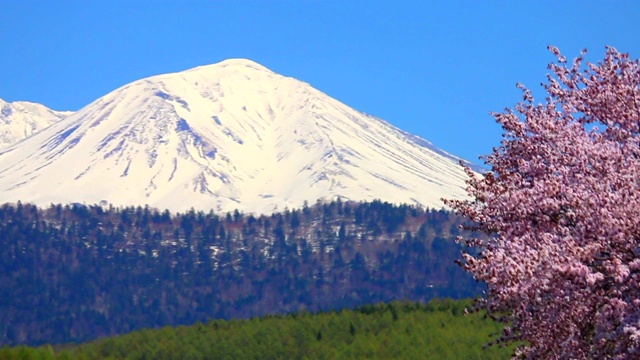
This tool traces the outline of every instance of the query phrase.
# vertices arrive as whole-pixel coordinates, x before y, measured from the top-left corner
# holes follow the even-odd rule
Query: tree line
[[[464,309],[471,305],[471,301],[433,300],[428,303],[395,302],[361,306],[355,309],[314,313],[302,312],[241,320],[215,320],[190,326],[168,327],[138,331],[126,335],[101,339],[80,345],[28,347],[24,346],[0,348],[0,359],[131,359],[284,359],[507,359],[514,348],[491,347],[483,348],[490,336],[501,330],[501,325],[479,314],[464,316]]]
[[[425,302],[435,297],[467,298],[480,294],[483,288],[454,264],[462,248],[453,241],[463,220],[446,211],[394,205],[378,201],[367,203],[342,202],[338,200],[261,216],[234,212],[221,215],[196,211],[175,214],[146,207],[108,208],[78,204],[54,205],[43,209],[25,203],[0,205],[0,344],[31,344],[77,342],[147,328],[188,324],[215,319],[235,319],[293,312],[351,308],[364,304],[402,299]]]

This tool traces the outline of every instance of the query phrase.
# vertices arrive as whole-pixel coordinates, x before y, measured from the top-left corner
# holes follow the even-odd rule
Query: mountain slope
[[[250,60],[233,59],[181,72],[151,77],[125,85],[25,141],[0,151],[0,196],[7,201],[27,201],[45,205],[54,202],[110,203],[116,205],[149,205],[181,212],[190,208],[219,211],[269,212],[286,207],[300,207],[304,201],[313,202],[320,198],[340,198],[352,200],[368,200],[379,198],[391,202],[441,207],[440,197],[462,197],[466,176],[457,163],[458,159],[435,148],[427,141],[406,133],[379,119],[360,113],[300,81],[279,75]]]
[[[98,206],[53,206],[39,209],[31,205],[0,205],[0,345],[13,344],[69,343],[151,327],[185,324],[216,318],[234,319],[304,310],[313,312],[324,309],[336,309],[393,300],[427,301],[433,298],[465,298],[480,295],[484,287],[454,263],[460,257],[461,245],[452,240],[456,234],[469,235],[458,230],[465,220],[444,211],[423,210],[408,206],[392,206],[383,202],[353,203],[335,201],[261,216],[235,214],[231,216],[190,212],[176,215],[140,207],[105,209]]]
[[[4,148],[25,138],[72,114],[72,112],[64,112],[52,110],[40,104],[28,102],[19,101],[8,103],[0,98],[0,148]]]

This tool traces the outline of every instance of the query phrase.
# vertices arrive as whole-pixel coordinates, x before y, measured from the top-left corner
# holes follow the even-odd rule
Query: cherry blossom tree
[[[568,62],[555,47],[548,47],[558,59],[549,66],[548,81],[542,85],[548,95],[543,103],[535,103],[531,92],[520,84],[524,100],[511,109],[492,114],[503,129],[503,140],[493,153],[483,158],[490,170],[483,174],[477,174],[467,167],[469,201],[446,200],[448,205],[477,224],[475,228],[488,236],[462,239],[469,246],[460,264],[477,279],[487,284],[486,296],[477,302],[476,307],[505,322],[506,328],[496,343],[521,343],[514,356],[524,358],[575,359],[587,358],[640,359],[640,63],[610,47],[601,63],[589,63],[584,60],[585,51],[572,62]]]

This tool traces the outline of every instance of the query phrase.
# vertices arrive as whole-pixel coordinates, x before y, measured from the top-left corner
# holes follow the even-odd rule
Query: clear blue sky
[[[500,143],[500,129],[487,113],[511,106],[521,97],[514,83],[522,82],[539,94],[539,84],[545,80],[546,66],[553,58],[545,46],[555,44],[570,59],[583,48],[589,48],[589,60],[596,61],[602,58],[605,45],[611,45],[635,58],[640,57],[640,1],[471,1],[280,0],[266,1],[232,0],[225,1],[167,0],[0,0],[0,98],[7,101],[24,100],[38,102],[58,110],[76,110],[126,83],[151,75],[178,71],[231,58],[250,58],[279,73],[302,80],[358,110],[380,117],[405,130],[427,139],[443,149],[473,161]]]

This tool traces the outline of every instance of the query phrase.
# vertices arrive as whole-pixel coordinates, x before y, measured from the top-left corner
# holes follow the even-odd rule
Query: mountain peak
[[[18,101],[10,102],[0,99],[0,148],[4,148],[25,138],[72,114],[72,112],[66,111],[56,111],[48,108],[41,104],[24,101]]]
[[[242,72],[247,70],[251,71],[252,70],[262,71],[271,73],[272,71],[260,64],[254,61],[248,59],[242,58],[230,58],[232,59],[227,59],[220,62],[208,65],[199,66],[186,71],[189,72],[199,72],[203,71],[208,72],[218,72],[223,69],[227,70],[231,70],[235,72]]]
[[[249,67],[263,69],[267,69],[264,66],[252,60],[244,58],[231,58],[222,61],[216,64],[216,65],[221,66],[234,66]]]
[[[110,203],[116,205],[145,205],[182,212],[191,208],[224,212],[238,209],[246,212],[263,213],[301,206],[306,202],[339,197],[345,200],[366,201],[374,199],[432,207],[443,207],[440,198],[462,198],[467,177],[455,157],[439,151],[423,140],[405,133],[382,120],[361,113],[298,80],[278,75],[253,61],[245,59],[229,59],[216,64],[203,66],[182,72],[155,76],[126,85],[104,96],[70,116],[5,151],[0,151],[0,196],[5,201],[21,201],[47,205],[52,202]]]

